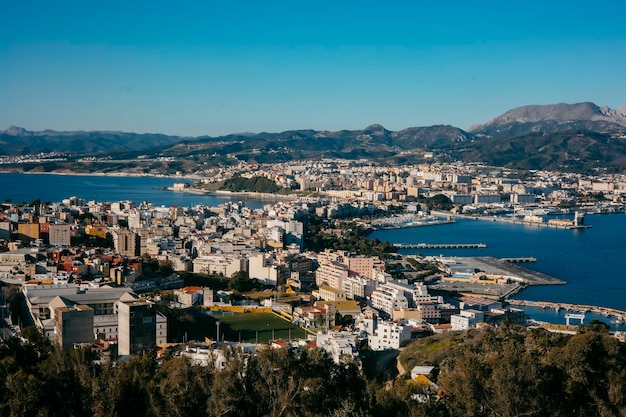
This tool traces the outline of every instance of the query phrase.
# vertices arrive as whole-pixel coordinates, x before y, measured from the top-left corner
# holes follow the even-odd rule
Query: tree
[[[241,293],[251,291],[254,287],[254,281],[250,280],[247,271],[239,271],[230,278],[228,282],[228,288],[234,291]]]
[[[203,409],[208,399],[212,378],[211,372],[207,371],[207,367],[192,366],[188,359],[183,357],[176,357],[165,361],[158,371],[151,384],[154,388],[150,390],[151,394],[150,399],[152,412],[156,416],[163,416],[182,417],[192,415]]]

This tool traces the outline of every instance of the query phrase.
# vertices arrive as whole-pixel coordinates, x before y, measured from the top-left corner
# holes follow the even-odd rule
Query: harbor
[[[611,332],[622,333],[626,332],[626,311],[610,308],[581,304],[561,303],[542,301],[516,300],[506,300],[510,306],[524,310],[530,322],[533,322],[537,325],[550,331],[554,331],[556,329],[573,334],[577,331],[578,325],[586,325],[595,320],[602,322],[608,326]]]
[[[380,230],[401,229],[405,228],[429,226],[452,224],[456,221],[449,215],[438,216],[416,213],[418,214],[405,214],[377,219],[373,220],[368,223],[368,226],[376,230]]]
[[[529,286],[564,285],[564,281],[546,274],[525,268],[511,263],[510,259],[501,259],[490,257],[452,257],[448,258],[436,257],[435,259],[452,266],[452,269],[461,269],[475,271],[481,271],[483,276],[478,272],[471,274],[456,274],[433,281],[428,284],[429,289],[452,292],[468,295],[478,295],[503,301],[508,299]]]
[[[480,215],[454,214],[443,212],[431,212],[431,214],[441,216],[445,215],[459,218],[497,222],[527,226],[532,227],[570,230],[575,229],[588,229],[593,227],[584,223],[585,217],[584,213],[580,212],[575,212],[574,219],[553,218],[546,221],[543,216],[535,215],[526,215],[521,217],[514,215],[510,216],[494,215]]]
[[[458,249],[481,248],[486,248],[486,244],[480,243],[453,243],[445,244],[423,243],[411,244],[397,243],[392,245],[399,249]]]
[[[543,301],[535,301],[510,299],[506,301],[511,305],[533,307],[540,308],[544,310],[550,309],[556,312],[562,311],[580,313],[586,314],[591,313],[610,319],[612,324],[621,324],[626,323],[626,311],[616,309],[607,307],[586,305],[563,303]]]

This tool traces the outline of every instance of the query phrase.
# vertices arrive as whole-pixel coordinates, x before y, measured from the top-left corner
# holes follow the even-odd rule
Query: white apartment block
[[[472,327],[476,327],[476,324],[484,321],[484,312],[476,310],[461,310],[459,314],[451,315],[451,322],[452,330],[465,330]]]
[[[373,269],[373,274],[372,278],[377,281],[380,282],[384,283],[391,280],[392,278],[391,274],[388,273],[382,270],[377,269]]]
[[[349,275],[348,277],[344,279],[341,289],[346,293],[346,298],[351,299],[365,299],[371,295],[371,294],[378,285],[378,281],[373,279],[369,279],[364,277],[352,276]]]
[[[250,279],[257,279],[267,285],[277,285],[281,279],[280,267],[272,263],[273,259],[269,257],[267,253],[259,253],[249,257],[249,263],[248,270]]]
[[[426,285],[420,282],[417,282],[412,285],[395,280],[390,280],[385,284],[390,288],[394,288],[401,292],[406,298],[410,307],[413,308],[417,306],[417,304],[438,301],[438,297],[429,296]]]
[[[204,255],[193,260],[193,273],[210,274],[220,274],[226,277],[230,277],[235,273],[246,270],[246,259],[240,256],[224,255]]]
[[[392,317],[394,310],[404,309],[408,308],[408,299],[403,295],[403,291],[393,287],[388,286],[386,283],[382,285],[377,287],[372,293],[370,297],[372,307],[378,310],[386,313]]]
[[[409,341],[411,340],[411,332],[412,326],[389,321],[382,321],[378,320],[375,332],[373,335],[368,336],[368,341],[369,349],[375,351],[379,351],[387,349],[398,349]]]

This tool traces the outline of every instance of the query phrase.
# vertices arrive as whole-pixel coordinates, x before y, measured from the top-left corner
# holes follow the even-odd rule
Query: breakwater
[[[613,324],[626,322],[626,311],[608,307],[588,305],[584,304],[577,304],[543,301],[535,301],[511,299],[506,302],[513,306],[532,307],[546,309],[551,309],[555,311],[565,310],[571,312],[581,313],[585,314],[590,313],[597,314],[607,318],[612,319]]]
[[[397,243],[392,245],[400,249],[457,249],[480,248],[486,248],[486,245],[482,243],[460,243],[438,244],[423,243],[411,244]]]

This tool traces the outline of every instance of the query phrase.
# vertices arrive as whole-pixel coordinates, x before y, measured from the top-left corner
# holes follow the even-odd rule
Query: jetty
[[[537,258],[533,257],[509,257],[507,258],[498,258],[502,261],[514,263],[518,263],[535,262],[537,261]]]
[[[392,245],[399,249],[458,249],[481,248],[487,248],[486,244],[480,243],[444,243],[440,244],[422,243],[411,244],[401,243],[397,243]]]
[[[492,215],[473,215],[435,211],[431,211],[432,214],[440,216],[448,216],[452,218],[456,218],[487,221],[498,222],[541,228],[564,229],[568,230],[575,229],[586,229],[593,227],[590,225],[584,224],[584,214],[576,211],[574,220],[560,219],[551,219],[545,222],[541,216],[512,217],[508,217]]]
[[[608,318],[614,317],[616,322],[622,323],[626,322],[626,311],[621,310],[608,307],[597,306],[577,304],[563,303],[543,301],[533,301],[525,300],[509,299],[505,301],[511,305],[526,307],[535,307],[545,309],[553,309],[556,311],[563,310],[580,313],[591,313],[600,314]]]
[[[537,271],[531,270],[497,258],[489,257],[471,257],[467,258],[454,258],[477,269],[490,274],[498,274],[515,278],[515,280],[526,285],[562,285],[566,283],[559,279]]]

